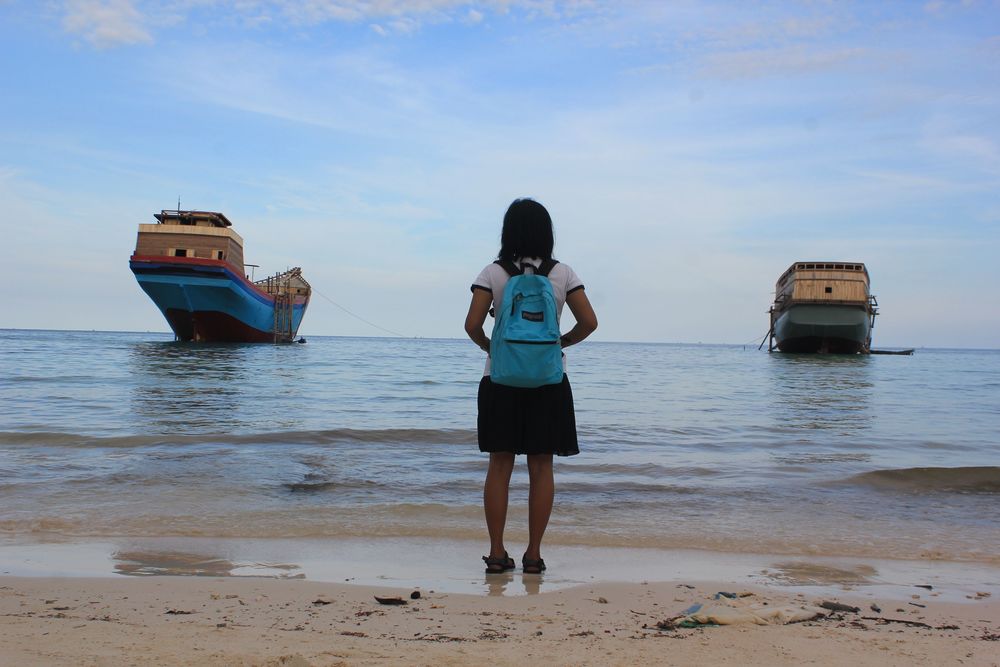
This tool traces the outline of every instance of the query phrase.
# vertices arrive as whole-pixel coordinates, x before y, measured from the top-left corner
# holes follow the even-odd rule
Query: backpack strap
[[[541,265],[535,270],[535,274],[541,276],[548,277],[550,271],[554,268],[558,261],[553,259],[548,259],[542,261]]]
[[[510,260],[498,260],[493,262],[500,266],[511,276],[520,275],[524,273],[524,267],[516,264]],[[547,277],[558,261],[553,259],[547,259],[542,261],[538,268],[532,267],[535,275]]]
[[[523,269],[519,267],[511,260],[501,260],[497,259],[494,263],[498,265],[506,271],[510,277],[523,274]]]

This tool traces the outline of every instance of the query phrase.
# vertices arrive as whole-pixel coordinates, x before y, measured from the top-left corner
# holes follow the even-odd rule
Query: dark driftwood
[[[400,597],[384,597],[374,596],[375,600],[380,604],[385,605],[404,605],[408,603]]]
[[[902,619],[897,619],[882,617],[861,617],[862,619],[867,620],[889,623],[899,623],[914,627],[919,627],[931,629],[935,629],[931,625],[921,622]]]

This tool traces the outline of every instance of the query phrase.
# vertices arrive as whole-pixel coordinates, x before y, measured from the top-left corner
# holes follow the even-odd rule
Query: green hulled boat
[[[771,324],[769,350],[777,349],[784,352],[866,354],[870,352],[872,331],[877,310],[877,301],[870,293],[868,272],[864,264],[853,262],[796,262],[783,273],[776,283],[774,303],[769,311]]]

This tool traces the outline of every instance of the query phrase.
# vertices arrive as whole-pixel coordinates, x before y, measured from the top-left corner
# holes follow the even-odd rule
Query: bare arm
[[[596,315],[584,289],[579,289],[567,295],[566,302],[577,322],[572,329],[561,337],[561,344],[564,348],[581,342],[597,329],[598,323]]]
[[[485,290],[473,288],[471,301],[465,324],[465,330],[471,340],[484,351],[489,353],[490,341],[483,329],[484,324],[492,302],[492,294]]]

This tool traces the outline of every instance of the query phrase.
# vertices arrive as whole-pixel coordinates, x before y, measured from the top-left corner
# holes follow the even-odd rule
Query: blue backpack
[[[510,261],[496,261],[510,276],[503,293],[503,308],[497,313],[490,344],[491,381],[498,384],[516,387],[531,388],[562,382],[563,374],[562,355],[556,304],[548,274],[557,262],[551,259],[546,261],[532,274],[526,274]]]

